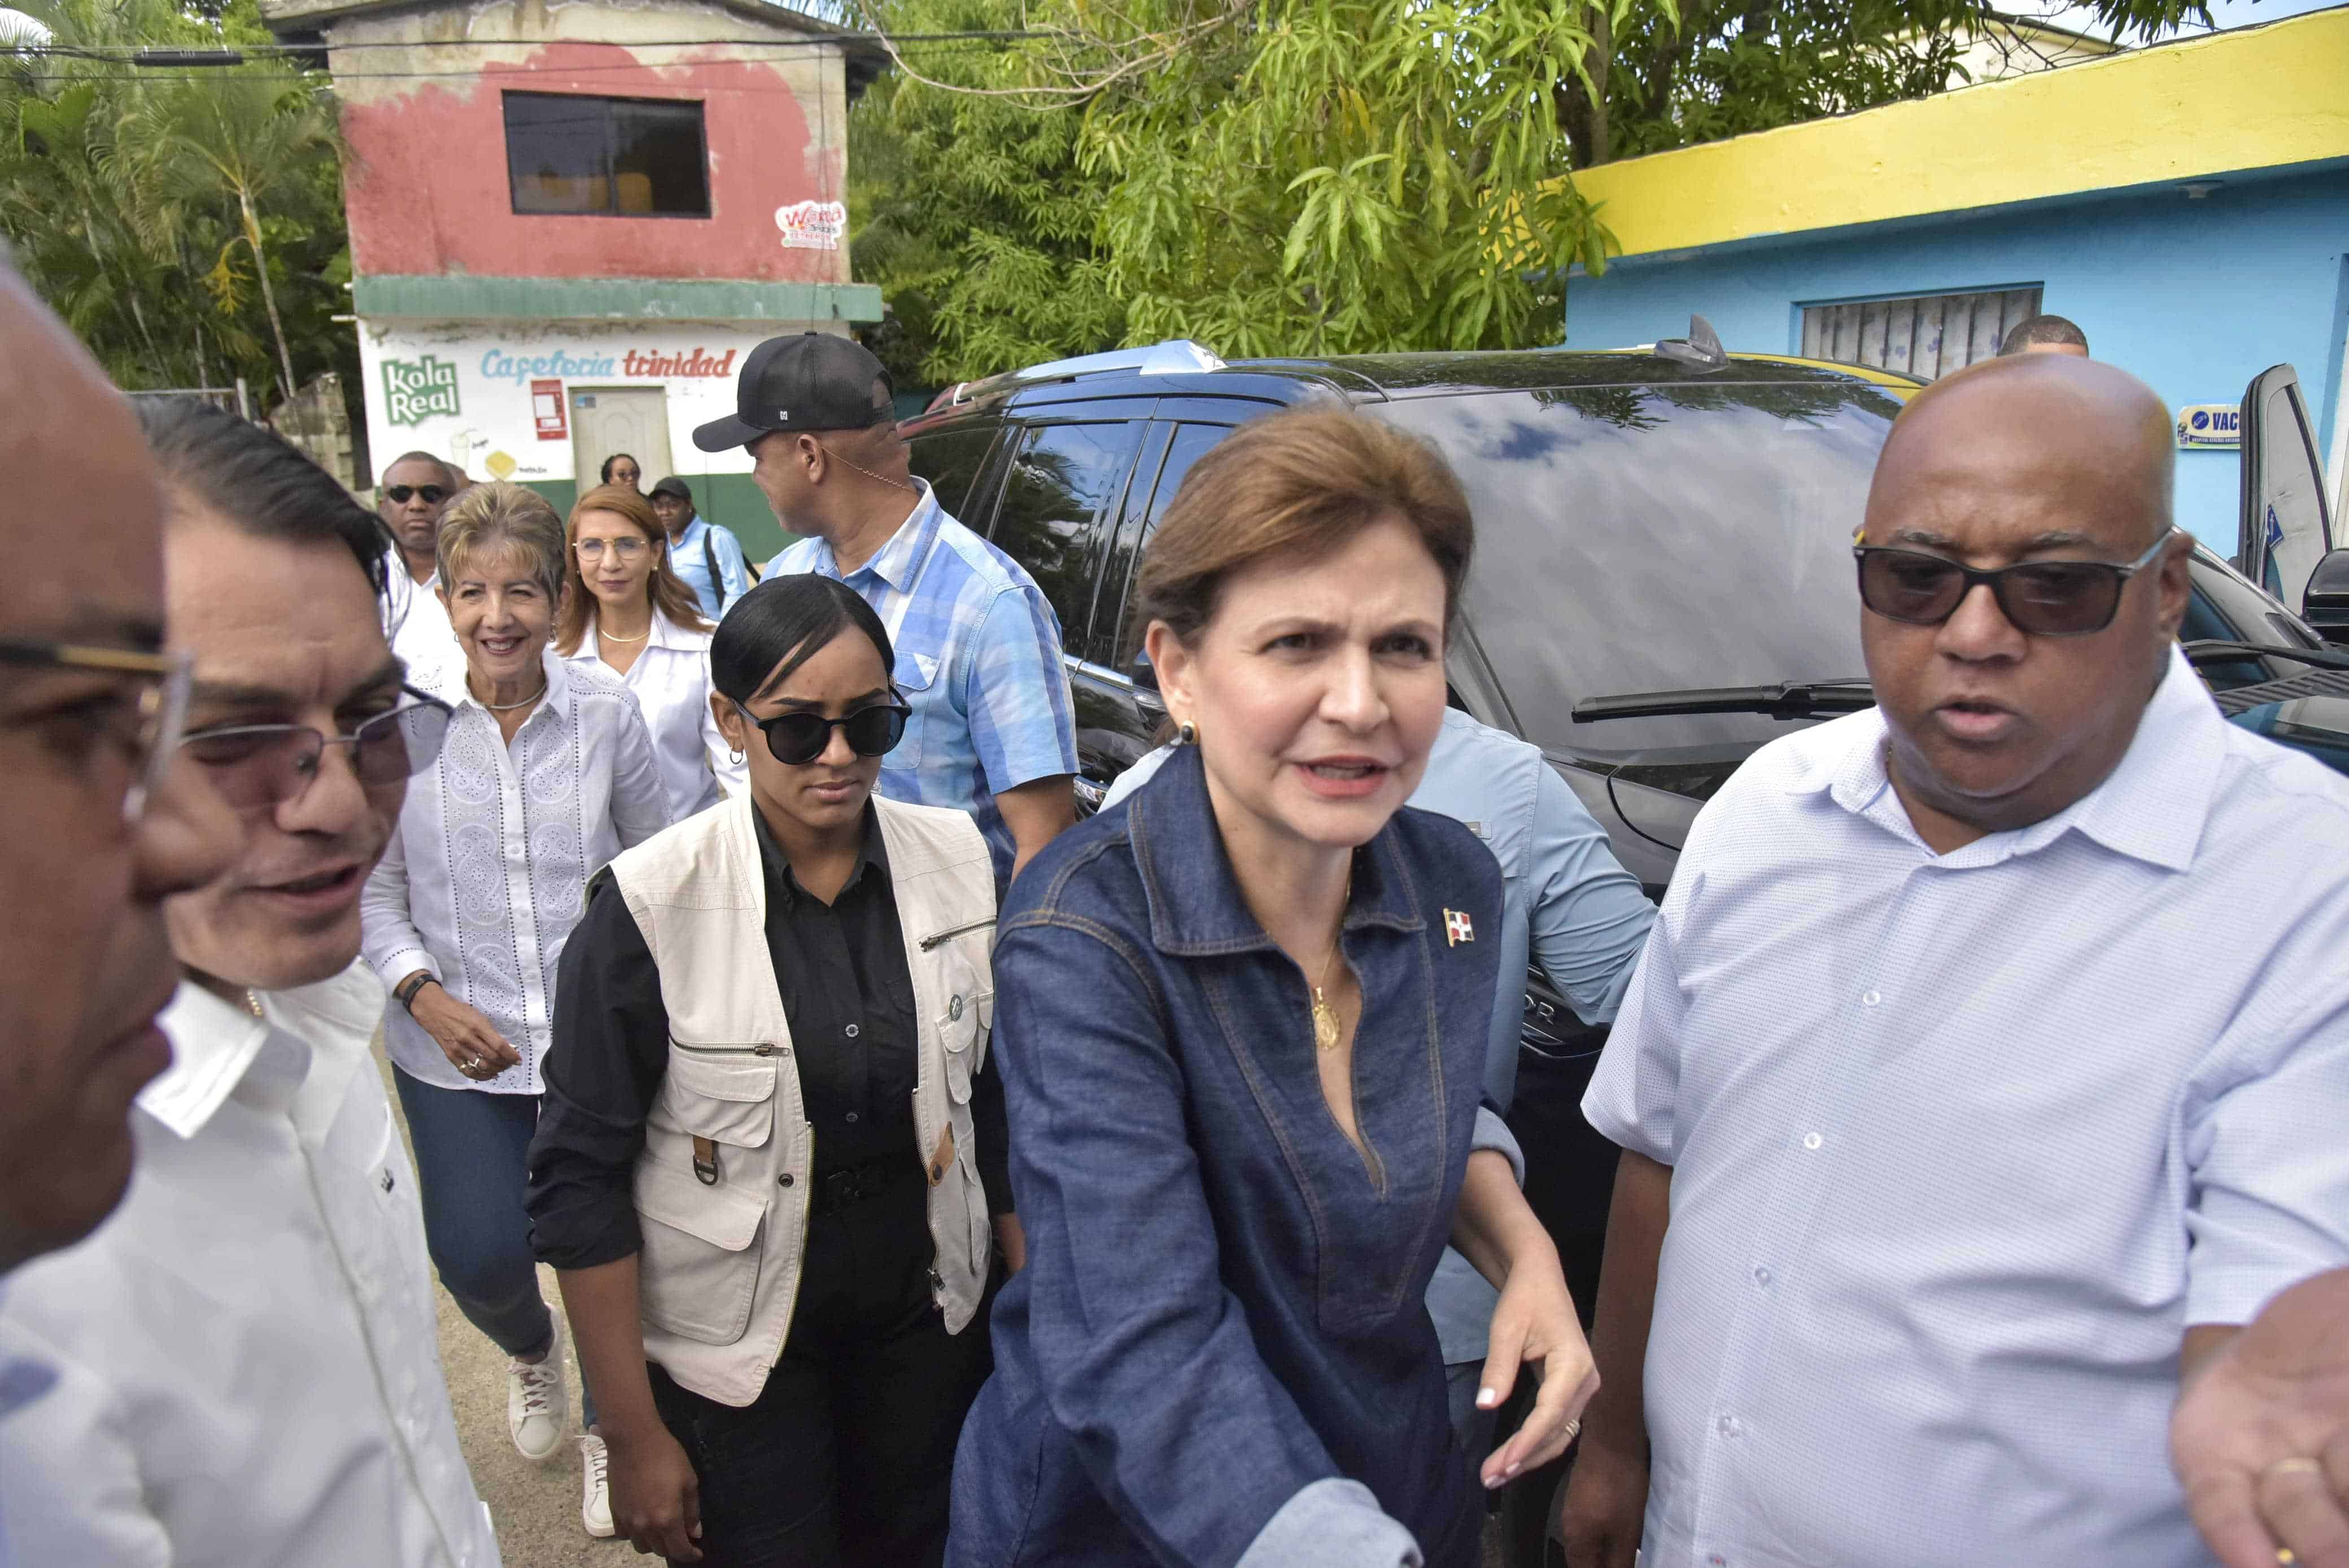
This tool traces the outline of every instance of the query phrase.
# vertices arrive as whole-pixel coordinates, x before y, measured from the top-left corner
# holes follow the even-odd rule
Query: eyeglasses
[[[737,703],[746,719],[765,733],[768,748],[776,760],[788,766],[804,766],[816,760],[828,748],[833,728],[841,728],[852,750],[861,757],[878,757],[892,750],[902,738],[911,709],[905,703],[895,701],[865,707],[839,718],[827,718],[812,712],[793,712],[761,720]]]
[[[347,747],[352,770],[364,788],[374,789],[400,783],[429,768],[439,756],[453,711],[446,705],[407,687],[402,689],[412,701],[358,724],[349,734],[328,737],[309,727],[280,724],[237,726],[202,731],[185,738],[180,748],[208,769],[210,780],[232,807],[243,812],[268,809],[300,797],[316,777],[326,747]]]
[[[397,485],[387,488],[385,493],[394,504],[405,504],[414,496],[419,496],[428,504],[437,505],[445,500],[450,492],[441,486],[427,484],[419,486]]]
[[[57,669],[85,670],[132,676],[145,681],[134,702],[117,706],[101,719],[120,755],[131,764],[131,776],[124,787],[121,808],[124,821],[136,823],[166,773],[181,731],[191,682],[191,659],[184,653],[151,653],[106,647],[0,638],[0,663]]]
[[[2166,530],[2149,549],[2130,563],[2059,561],[2024,562],[1992,570],[1978,570],[1935,554],[1901,548],[1855,546],[1860,597],[1868,611],[1908,624],[1937,625],[1948,621],[1977,585],[1989,585],[2002,614],[2019,631],[2030,635],[2060,637],[2091,634],[2106,629],[2114,620],[2127,579],[2149,566],[2167,546],[2174,530]]]
[[[609,541],[598,540],[585,540],[576,542],[574,546],[583,562],[593,563],[600,562],[608,545],[617,560],[625,563],[633,563],[650,548],[648,542],[639,536],[621,536]]]

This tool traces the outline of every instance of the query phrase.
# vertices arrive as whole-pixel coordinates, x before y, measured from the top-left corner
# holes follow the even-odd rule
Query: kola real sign
[[[386,359],[381,367],[386,397],[387,417],[390,424],[414,426],[435,415],[459,416],[460,409],[456,365],[428,355],[414,362]]]

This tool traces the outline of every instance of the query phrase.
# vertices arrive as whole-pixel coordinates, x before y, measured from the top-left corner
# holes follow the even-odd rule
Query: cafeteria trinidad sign
[[[460,412],[456,364],[428,355],[411,362],[386,358],[381,366],[387,401],[387,417],[391,424],[415,426],[436,415],[458,416]]]

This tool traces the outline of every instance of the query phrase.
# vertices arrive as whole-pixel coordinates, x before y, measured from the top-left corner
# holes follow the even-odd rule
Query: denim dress
[[[1025,870],[1005,903],[997,954],[996,1059],[1006,1076],[1013,1190],[1030,1242],[1029,1266],[1003,1290],[992,1323],[998,1369],[966,1421],[956,1466],[950,1566],[1234,1564],[1305,1488],[1350,1480],[1413,1535],[1432,1568],[1472,1566],[1478,1552],[1476,1494],[1447,1420],[1443,1358],[1423,1297],[1445,1242],[1479,1121],[1481,1076],[1495,994],[1503,883],[1495,858],[1463,824],[1407,808],[1357,853],[1341,943],[1364,992],[1353,1055],[1360,1151],[1340,1130],[1321,1093],[1306,981],[1245,907],[1213,818],[1198,754],[1187,748],[1129,801],[1066,832]],[[1288,1551],[1291,1568],[1339,1553]]]

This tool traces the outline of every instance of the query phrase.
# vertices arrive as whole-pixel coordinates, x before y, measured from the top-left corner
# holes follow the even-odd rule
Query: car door
[[[1097,656],[1084,664],[1079,674],[1095,701],[1087,777],[1079,785],[1081,803],[1090,811],[1116,775],[1155,747],[1165,713],[1143,649],[1144,629],[1133,615],[1133,578],[1151,536],[1194,463],[1232,431],[1231,424],[1196,420],[1162,420],[1145,447],[1122,523],[1109,541],[1093,620]]]
[[[2333,549],[2332,529],[2322,469],[2296,372],[2290,365],[2277,365],[2260,374],[2250,383],[2240,407],[2242,501],[2237,568],[2287,606],[2298,611],[2317,562]]]
[[[1121,709],[1116,693],[1104,693],[1092,672],[1099,659],[1094,618],[1096,587],[1111,540],[1123,522],[1127,491],[1145,441],[1154,433],[1148,418],[1133,417],[1132,403],[1098,407],[1062,404],[1013,424],[1002,437],[1009,457],[987,531],[994,543],[1030,572],[1059,620],[1071,690],[1080,768],[1077,789],[1081,813],[1097,807],[1107,762],[1102,742]]]

